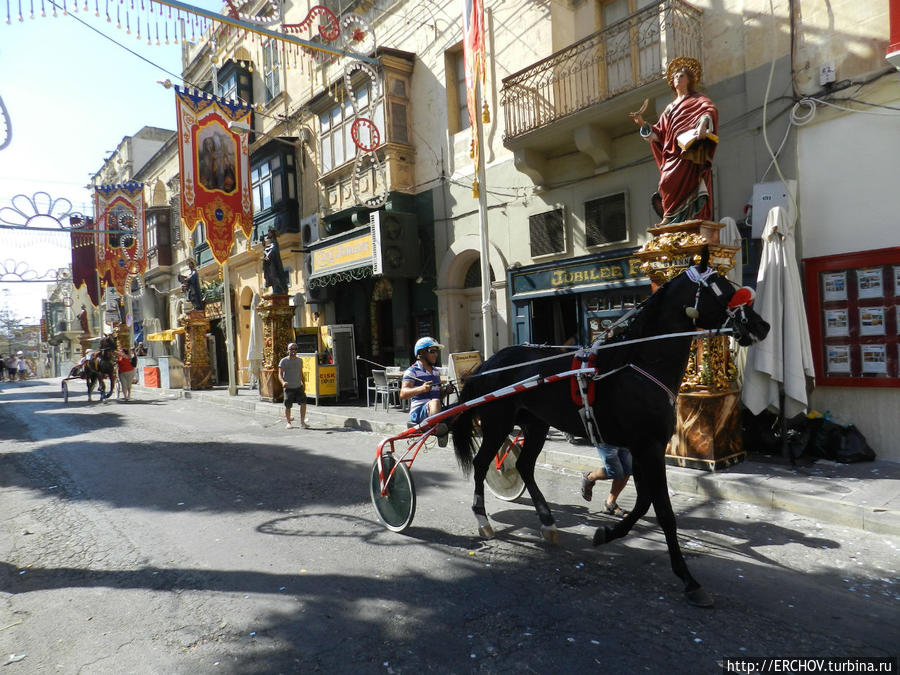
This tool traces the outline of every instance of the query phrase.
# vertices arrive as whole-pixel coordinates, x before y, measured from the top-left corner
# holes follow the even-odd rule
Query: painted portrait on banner
[[[196,147],[198,155],[196,161],[198,169],[198,183],[208,191],[221,191],[229,195],[234,193],[237,188],[236,167],[238,160],[238,147],[231,133],[224,129],[218,121],[214,121],[198,130]]]

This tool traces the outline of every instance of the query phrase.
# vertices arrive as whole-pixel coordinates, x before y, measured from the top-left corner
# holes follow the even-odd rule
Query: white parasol
[[[258,294],[254,293],[251,303],[250,332],[249,333],[247,358],[249,363],[249,368],[251,380],[251,386],[255,386],[258,378],[263,357],[262,324],[257,309],[260,299]]]
[[[768,338],[749,347],[744,378],[742,401],[753,414],[758,414],[767,408],[787,419],[808,411],[807,384],[814,385],[814,366],[795,248],[794,223],[782,207],[774,207],[769,212],[763,234],[763,249],[757,279],[757,296],[753,307],[771,326]],[[783,393],[783,403],[779,400]]]

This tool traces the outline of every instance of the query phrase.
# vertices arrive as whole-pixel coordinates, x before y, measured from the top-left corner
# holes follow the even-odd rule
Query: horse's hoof
[[[489,525],[484,525],[479,527],[479,536],[485,539],[490,539],[494,538],[494,531],[492,527],[488,524]]]
[[[595,547],[607,543],[608,539],[607,532],[608,528],[604,527],[598,527],[594,534],[592,542]]]
[[[558,545],[559,541],[558,528],[554,525],[546,526],[542,525],[540,529],[541,535],[545,541],[553,545]]]
[[[706,608],[714,606],[714,600],[713,596],[700,586],[691,590],[685,591],[686,598],[691,605],[698,607],[702,607]]]

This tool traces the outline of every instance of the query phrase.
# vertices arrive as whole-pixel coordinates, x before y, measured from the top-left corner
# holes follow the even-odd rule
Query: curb
[[[781,510],[813,518],[832,524],[890,536],[900,536],[900,511],[859,505],[799,492],[791,485],[777,486],[777,480],[764,475],[750,482],[739,481],[722,472],[710,472],[668,465],[667,470],[668,487],[673,492],[701,497],[748,503]],[[141,387],[142,391],[162,397],[189,399],[244,411],[255,416],[269,418],[280,415],[280,404],[185,390],[164,390]],[[317,424],[370,432],[391,436],[404,431],[405,425],[333,413],[309,406],[306,417]],[[538,464],[550,469],[562,469],[580,474],[595,469],[597,461],[591,456],[545,448],[538,457]]]

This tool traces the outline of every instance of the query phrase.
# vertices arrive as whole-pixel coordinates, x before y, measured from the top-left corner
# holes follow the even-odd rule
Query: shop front
[[[608,253],[554,261],[508,270],[508,277],[513,313],[513,340],[515,344],[527,343],[557,345],[573,344],[588,345],[598,338],[616,319],[651,294],[650,280],[640,269],[641,262],[633,255],[636,249],[622,249]]]

